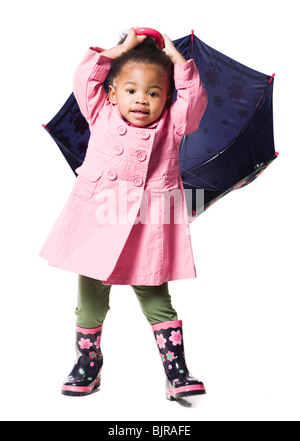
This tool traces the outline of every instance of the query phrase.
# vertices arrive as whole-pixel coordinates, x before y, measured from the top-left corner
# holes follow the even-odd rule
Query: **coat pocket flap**
[[[92,182],[95,182],[99,180],[103,173],[103,170],[85,161],[84,161],[82,165],[75,170],[75,172],[79,175]]]

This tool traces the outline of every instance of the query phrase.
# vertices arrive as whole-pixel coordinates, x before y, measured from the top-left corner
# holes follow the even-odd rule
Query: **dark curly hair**
[[[120,73],[122,69],[126,64],[131,62],[151,64],[161,67],[165,70],[168,76],[170,86],[169,91],[169,95],[172,95],[175,88],[174,81],[174,66],[169,56],[166,55],[164,51],[157,46],[156,41],[153,37],[147,37],[141,44],[126,52],[125,52],[120,56],[112,60],[111,67],[107,79],[108,85],[113,85],[115,79]],[[128,35],[124,35],[118,44],[122,44]]]

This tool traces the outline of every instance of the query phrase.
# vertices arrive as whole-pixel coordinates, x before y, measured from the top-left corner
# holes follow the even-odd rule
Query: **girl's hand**
[[[178,52],[174,45],[172,41],[167,35],[163,34],[162,33],[164,40],[165,47],[163,50],[171,59],[174,65],[175,64],[185,64],[186,62],[185,58]]]
[[[121,54],[129,50],[142,43],[147,37],[148,36],[142,35],[140,36],[136,35],[135,28],[131,27],[128,32],[128,35],[123,43],[112,48],[101,52],[103,56],[104,55],[108,57],[113,59],[123,55]]]
[[[127,51],[137,46],[143,42],[147,37],[147,35],[136,35],[135,28],[131,27],[128,32],[128,37],[127,35],[126,39],[122,45],[125,50],[126,51]]]

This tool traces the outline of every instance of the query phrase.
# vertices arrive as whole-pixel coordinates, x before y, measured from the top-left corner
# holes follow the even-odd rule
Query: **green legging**
[[[79,275],[78,282],[78,304],[76,309],[77,323],[80,327],[87,328],[93,328],[102,324],[110,307],[109,304],[109,296],[112,285],[104,285],[102,281]],[[151,325],[162,322],[178,320],[177,314],[172,306],[168,288],[168,283],[166,282],[161,285],[157,286],[131,285],[138,299],[143,312]]]

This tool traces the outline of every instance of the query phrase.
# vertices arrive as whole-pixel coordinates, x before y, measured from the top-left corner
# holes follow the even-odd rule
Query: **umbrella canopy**
[[[274,75],[269,76],[251,69],[208,46],[196,37],[192,30],[192,34],[174,41],[174,45],[186,59],[194,58],[208,96],[208,105],[197,131],[183,138],[180,147],[179,160],[183,184],[187,194],[189,217],[190,221],[194,219],[219,199],[233,190],[246,186],[262,173],[277,156],[274,146],[273,125],[273,106],[272,102]],[[43,126],[56,142],[73,171],[83,163],[90,135],[89,127],[79,108],[75,98],[72,93],[61,109],[49,123]]]

